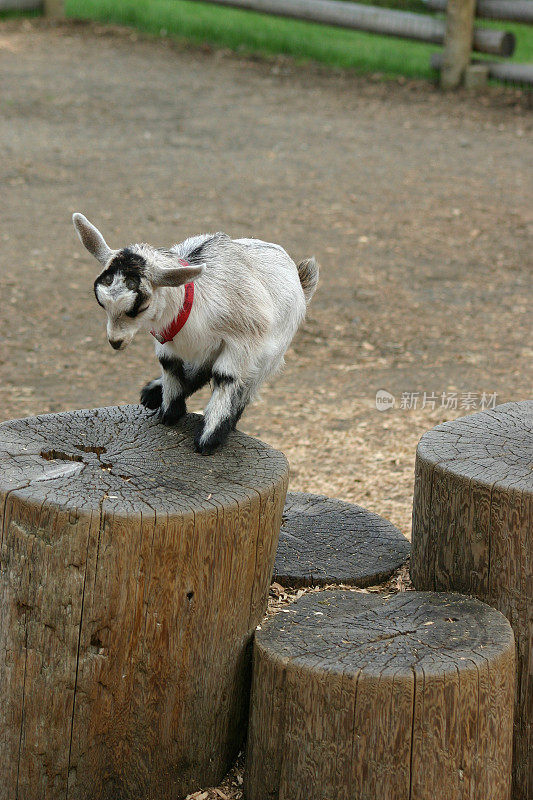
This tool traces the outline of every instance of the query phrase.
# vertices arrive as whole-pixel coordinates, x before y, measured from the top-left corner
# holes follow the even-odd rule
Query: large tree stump
[[[418,589],[451,589],[475,595],[501,611],[511,621],[517,645],[517,666],[513,779],[513,800],[533,800],[533,401],[502,405],[490,410],[442,424],[423,436],[417,448],[413,520],[412,579]]]
[[[311,585],[346,584],[364,587],[385,580],[407,560],[410,550],[410,543],[396,527],[381,517],[357,505],[319,495],[298,492],[287,494],[274,569],[274,579],[284,585],[295,587]]]
[[[230,765],[242,741],[248,705],[251,637],[265,610],[287,483],[286,457],[260,442],[235,431],[223,449],[208,458],[195,454],[192,439],[200,419],[192,415],[174,428],[164,427],[140,407],[130,406],[34,417],[0,425],[0,488],[3,510],[0,576],[0,799],[5,800],[174,800],[202,786],[217,782]]]
[[[304,595],[294,606],[263,624],[254,641],[254,668],[245,783],[247,800],[498,800],[509,800],[511,757],[514,669],[514,647],[512,629],[502,614],[477,600],[459,595],[409,592],[390,596],[336,590]]]

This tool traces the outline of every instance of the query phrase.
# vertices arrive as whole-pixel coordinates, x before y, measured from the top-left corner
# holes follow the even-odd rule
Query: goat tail
[[[309,303],[318,285],[319,273],[319,267],[316,258],[312,257],[302,261],[297,265],[297,269],[300,281],[305,297],[307,305]]]

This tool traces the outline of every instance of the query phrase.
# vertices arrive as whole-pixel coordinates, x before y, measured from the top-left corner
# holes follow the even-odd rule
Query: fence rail
[[[487,77],[514,83],[523,83],[533,85],[533,63],[494,62],[474,60],[473,63],[477,65],[483,65],[487,70]],[[433,53],[431,57],[431,67],[436,70],[440,70],[443,65],[443,57],[442,53]]]
[[[38,0],[0,0],[0,11],[17,11],[38,10],[43,7],[43,3]]]
[[[443,54],[433,54],[431,65],[441,71],[441,87],[454,88],[460,83],[470,62],[471,51],[498,56],[511,56],[515,48],[515,38],[513,33],[474,26],[474,16],[533,24],[533,0],[476,0],[435,0],[424,0],[431,11],[446,12],[445,20],[426,15],[337,0],[200,0],[214,5],[238,8],[384,35],[410,39],[444,46]],[[489,64],[488,76],[509,81],[533,84],[533,64]],[[42,8],[51,16],[62,16],[63,0],[0,0],[0,10],[32,10]]]
[[[481,18],[509,21],[528,24],[533,24],[533,0],[477,0],[475,11],[476,17]],[[429,9],[438,12],[446,12],[447,8],[447,0],[423,0]]]
[[[343,2],[339,0],[202,0],[216,5],[241,8],[274,15],[299,19],[368,32],[421,41],[436,44],[444,44],[446,25],[445,21],[426,15],[387,9],[351,2]],[[473,48],[477,52],[509,57],[514,51],[515,38],[513,34],[484,28],[475,28]]]

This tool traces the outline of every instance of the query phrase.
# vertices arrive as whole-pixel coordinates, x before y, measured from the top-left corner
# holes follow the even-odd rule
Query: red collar
[[[150,330],[150,332],[159,343],[164,344],[173,340],[178,333],[184,326],[187,321],[192,309],[194,294],[194,282],[185,284],[185,294],[183,306],[176,317],[171,322],[171,323],[160,332]]]

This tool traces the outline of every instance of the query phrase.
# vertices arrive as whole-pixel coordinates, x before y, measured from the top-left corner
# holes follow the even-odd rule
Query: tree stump
[[[254,667],[245,784],[247,800],[466,800],[509,800],[511,759],[514,664],[513,630],[502,614],[477,600],[460,595],[407,592],[391,596],[338,590],[304,595],[291,607],[265,623],[254,639]]]
[[[283,585],[294,587],[311,585],[346,584],[364,587],[385,580],[406,561],[410,551],[410,543],[394,525],[377,515],[359,506],[323,496],[304,493],[288,493],[286,499],[274,569],[274,579]]]
[[[513,780],[513,800],[533,800],[533,401],[504,404],[493,409],[442,424],[423,436],[417,448],[413,513],[413,537],[412,578],[417,589],[451,589],[475,595],[501,611],[511,621],[517,645],[517,664]]]
[[[200,418],[191,414],[173,428],[164,427],[138,405],[41,416],[7,422],[0,426],[0,488],[3,510],[0,558],[0,799],[5,800],[170,800],[221,779],[242,743],[248,706],[251,637],[265,610],[287,484],[288,466],[283,454],[236,431],[222,450],[207,458],[194,453],[193,440]]]

